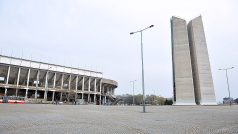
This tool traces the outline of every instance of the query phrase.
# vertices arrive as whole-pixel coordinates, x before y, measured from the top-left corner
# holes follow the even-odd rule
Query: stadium
[[[100,72],[82,69],[46,63],[35,61],[19,58],[0,55],[0,98],[3,103],[5,98],[9,103],[12,98],[16,100],[24,100],[24,102],[41,103],[54,103],[59,102],[81,104],[93,104],[97,105],[110,104],[116,104],[120,99],[116,98],[114,92],[118,85],[116,81],[108,79],[102,77],[102,72]]]

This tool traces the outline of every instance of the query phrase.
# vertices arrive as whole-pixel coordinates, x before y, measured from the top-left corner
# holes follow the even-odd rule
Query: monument
[[[171,26],[172,54],[173,76],[173,81],[174,105],[216,105],[215,93],[214,90],[212,77],[209,59],[206,41],[202,20],[201,16],[198,17],[190,21],[188,25],[185,20],[177,17],[173,16],[171,20]]]

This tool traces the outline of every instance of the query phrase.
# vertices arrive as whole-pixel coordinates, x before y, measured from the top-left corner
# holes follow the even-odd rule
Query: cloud
[[[138,79],[136,92],[141,92],[141,72],[140,49],[140,35],[129,35],[130,32],[138,30],[150,25],[155,24],[154,28],[144,32],[143,36],[145,65],[146,93],[156,93],[170,98],[172,94],[172,81],[171,48],[170,25],[170,19],[172,15],[180,16],[188,21],[196,17],[201,14],[203,19],[214,81],[215,91],[219,102],[227,94],[224,73],[217,71],[218,68],[229,66],[238,66],[236,61],[238,61],[236,52],[238,39],[236,37],[238,29],[238,17],[236,14],[238,10],[237,6],[238,2],[234,0],[226,1],[228,0],[179,0],[181,1],[169,0],[165,1],[159,0],[122,0],[118,1],[104,0],[89,0],[75,1],[71,0],[67,1],[60,0],[54,1],[35,1],[26,0],[22,1],[0,1],[0,43],[4,54],[10,54],[13,49],[15,57],[21,55],[20,49],[23,49],[25,58],[29,58],[31,54],[33,59],[48,62],[73,66],[100,71],[103,71],[105,77],[113,79],[119,82],[119,86],[116,92],[117,94],[130,93],[130,80]],[[238,72],[234,69],[230,74],[230,84],[232,95],[237,98],[238,93],[235,89],[238,85],[234,82]]]

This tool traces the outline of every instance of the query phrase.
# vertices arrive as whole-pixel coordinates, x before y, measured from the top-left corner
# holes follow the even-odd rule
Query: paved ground
[[[83,105],[79,106],[73,105],[55,105],[47,104],[49,105],[33,104],[0,104],[0,134],[7,134],[13,133],[22,134],[31,134],[35,133],[44,134],[50,133],[59,134],[71,133],[80,134],[145,134],[161,134],[159,133],[168,134],[210,134],[208,133],[217,134],[238,134],[238,106],[209,106],[211,107],[200,106],[147,106],[147,113],[141,113],[143,107],[132,106],[134,107],[122,106],[105,106]]]

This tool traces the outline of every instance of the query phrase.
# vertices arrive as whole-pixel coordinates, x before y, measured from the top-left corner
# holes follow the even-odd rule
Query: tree
[[[151,95],[146,95],[145,100],[146,104],[155,105],[165,105],[166,98],[165,98],[161,96]],[[123,94],[125,95],[119,95],[118,98],[119,96],[122,100],[123,104],[132,105],[133,103],[133,95],[127,94]],[[141,105],[143,102],[143,95],[141,94],[136,95],[134,97],[135,101],[135,105]],[[169,102],[169,98],[166,103],[168,106],[168,104],[172,105],[170,101]]]
[[[157,97],[158,103],[160,105],[165,105],[165,101],[166,99],[164,97],[160,96]]]
[[[135,98],[135,104],[138,105],[142,104],[143,100],[143,95],[141,94],[137,94],[139,95],[135,95],[134,100]]]
[[[173,100],[171,99],[166,99],[165,102],[164,106],[165,105],[172,105],[173,104]]]
[[[238,103],[238,98],[237,98],[233,101],[236,103]]]

